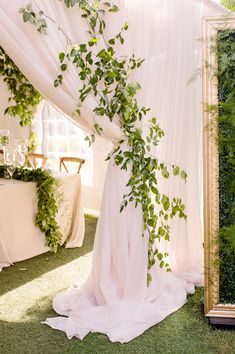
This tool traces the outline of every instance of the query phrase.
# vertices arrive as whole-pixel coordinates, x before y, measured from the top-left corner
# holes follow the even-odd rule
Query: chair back
[[[0,163],[3,163],[4,161],[4,153],[2,149],[0,149]]]
[[[85,160],[77,157],[60,157],[60,171],[61,173],[63,167],[68,174],[69,172],[68,163],[78,164],[77,174],[78,172],[78,175],[82,166],[85,162]]]
[[[40,160],[42,169],[44,169],[48,158],[47,156],[43,154],[33,153],[28,153],[26,156],[26,164],[28,163],[29,166],[35,169],[36,168],[38,167],[38,163]]]

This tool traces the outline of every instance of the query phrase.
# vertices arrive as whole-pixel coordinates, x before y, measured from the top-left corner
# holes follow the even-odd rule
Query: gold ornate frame
[[[219,275],[218,252],[219,245],[217,238],[219,226],[219,156],[217,142],[217,137],[218,129],[216,116],[205,110],[204,115],[204,208],[204,224],[205,246],[205,306],[204,310],[206,316],[210,318],[211,323],[218,323],[223,324],[230,323],[234,323],[235,319],[235,304],[221,304],[219,296]],[[203,70],[203,101],[210,105],[218,105],[218,101],[217,97],[218,91],[218,84],[217,79],[214,74],[214,70],[217,65],[216,53],[210,49],[215,45],[215,39],[219,30],[230,29],[235,28],[235,16],[227,17],[205,17],[203,21],[203,61],[205,64],[205,70]]]

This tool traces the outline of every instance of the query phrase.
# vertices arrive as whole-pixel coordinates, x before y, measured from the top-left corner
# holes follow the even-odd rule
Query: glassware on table
[[[15,170],[15,165],[7,165],[7,172],[9,173],[10,177],[11,181],[12,180],[13,174]]]
[[[28,139],[17,139],[17,147],[18,151],[19,151],[26,154],[28,150]]]
[[[17,142],[17,152],[18,150],[17,159],[17,164],[20,166],[24,166],[27,152],[28,152],[28,139],[18,139]]]
[[[11,180],[16,166],[17,158],[17,149],[14,147],[5,146],[3,149],[4,153],[4,163],[6,166],[7,172],[9,173]]]
[[[4,148],[3,147],[8,145],[9,143],[9,136],[10,134],[9,130],[0,130],[0,148]]]

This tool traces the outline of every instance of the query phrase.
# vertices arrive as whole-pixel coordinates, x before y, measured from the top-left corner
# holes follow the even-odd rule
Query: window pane
[[[43,136],[42,145],[42,152],[48,156],[48,164],[51,169],[58,171],[59,169],[59,160],[61,156],[73,156],[82,158],[86,160],[85,164],[81,170],[82,181],[83,185],[92,186],[93,172],[93,167],[92,150],[88,146],[87,142],[84,141],[86,134],[81,129],[71,122],[52,106],[47,101],[45,103],[42,115]]]

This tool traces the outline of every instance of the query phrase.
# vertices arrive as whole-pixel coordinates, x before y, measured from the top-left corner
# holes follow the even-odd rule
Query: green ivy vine
[[[76,111],[80,115],[80,108],[90,93],[96,98],[97,104],[94,110],[95,115],[108,119],[112,122],[114,118],[119,120],[120,126],[128,145],[128,151],[122,149],[122,140],[106,159],[112,159],[118,167],[124,170],[131,168],[131,176],[127,184],[129,188],[128,194],[124,195],[120,210],[121,211],[131,202],[136,206],[141,205],[143,213],[143,235],[146,231],[149,237],[148,258],[148,270],[158,261],[161,268],[165,267],[167,271],[171,270],[167,260],[168,254],[160,252],[156,245],[161,238],[170,240],[170,231],[169,220],[176,216],[186,219],[185,206],[180,198],[171,198],[160,191],[158,187],[158,179],[160,175],[167,179],[171,175],[178,176],[186,181],[187,173],[179,167],[166,164],[156,158],[152,151],[159,143],[164,133],[157,123],[157,119],[153,117],[148,119],[148,136],[144,136],[142,129],[137,127],[144,117],[148,114],[149,108],[139,106],[136,95],[141,88],[140,83],[130,82],[130,74],[144,63],[143,58],[136,58],[134,54],[129,57],[117,56],[116,45],[123,45],[125,40],[125,33],[128,29],[127,22],[113,38],[105,38],[105,14],[119,11],[116,5],[107,1],[69,0],[63,0],[67,8],[79,6],[81,17],[86,24],[90,37],[87,42],[73,44],[71,40],[57,23],[58,29],[64,33],[67,42],[66,49],[58,54],[60,72],[54,83],[55,88],[63,84],[63,74],[71,64],[76,68],[77,74],[83,85],[79,92],[79,100]],[[46,33],[47,27],[47,20],[56,22],[42,11],[34,0],[35,10],[31,2],[18,11],[22,16],[23,21],[33,24],[40,33]],[[91,144],[95,139],[95,134],[102,135],[102,129],[94,117],[93,133],[85,139]],[[104,44],[102,49],[97,53],[93,48],[101,39]],[[149,271],[147,277],[148,285],[151,280]]]
[[[31,124],[33,120],[33,115],[35,110],[37,106],[41,101],[42,98],[40,94],[30,83],[15,64],[5,52],[1,46],[0,48],[0,74],[3,78],[3,80],[6,84],[11,95],[8,100],[10,104],[6,109],[4,113],[10,116],[15,117],[19,117],[20,121],[19,125],[23,127]],[[36,147],[36,139],[35,135],[31,129],[29,141],[30,139],[30,151],[34,151]]]
[[[39,168],[35,169],[29,169],[17,166],[13,174],[13,178],[17,180],[28,182],[36,182],[37,195],[38,199],[37,203],[38,209],[36,216],[35,223],[39,228],[41,232],[45,234],[45,245],[49,247],[51,251],[56,252],[58,247],[61,243],[62,237],[59,227],[56,221],[56,216],[58,212],[58,206],[60,198],[61,198],[58,192],[59,181],[51,175],[50,171]],[[0,165],[0,178],[4,178],[4,172],[6,171],[6,167],[4,165]]]

